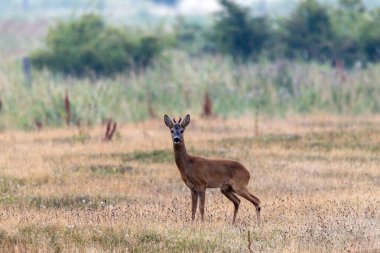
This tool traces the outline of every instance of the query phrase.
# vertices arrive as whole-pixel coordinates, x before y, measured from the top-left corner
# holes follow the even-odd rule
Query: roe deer
[[[205,194],[206,188],[220,188],[222,193],[234,204],[234,209],[233,222],[234,224],[241,200],[235,195],[235,193],[245,198],[255,206],[258,222],[260,222],[260,200],[248,191],[247,186],[250,178],[250,174],[246,168],[237,161],[213,159],[208,159],[189,155],[186,150],[184,140],[184,130],[190,122],[190,115],[188,114],[181,123],[181,117],[177,123],[174,118],[173,121],[166,115],[164,117],[164,122],[171,132],[174,150],[175,161],[184,182],[191,189],[192,203],[192,220],[194,220],[199,196],[200,200],[200,206],[199,206],[202,222],[204,219]]]

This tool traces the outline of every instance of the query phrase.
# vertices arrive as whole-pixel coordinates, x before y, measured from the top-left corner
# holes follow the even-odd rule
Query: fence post
[[[27,85],[31,85],[32,83],[32,78],[31,67],[30,60],[28,56],[24,56],[22,60],[22,66],[24,77],[25,82]]]

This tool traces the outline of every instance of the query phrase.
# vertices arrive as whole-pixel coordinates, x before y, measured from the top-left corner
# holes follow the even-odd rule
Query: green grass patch
[[[124,174],[127,172],[131,172],[133,169],[133,167],[129,166],[121,165],[117,166],[111,165],[91,165],[89,169],[93,174],[102,175],[117,175]]]
[[[123,155],[122,158],[123,162],[135,161],[145,163],[164,163],[173,162],[174,158],[173,151],[165,150],[153,150],[155,151],[150,151],[146,152],[142,151],[138,151],[131,153]]]
[[[161,163],[174,162],[174,155],[172,150],[154,150],[152,151],[136,151],[129,153],[115,152],[117,153],[99,153],[83,154],[79,153],[71,154],[67,154],[57,158],[60,159],[77,159],[82,158],[98,160],[100,158],[108,158],[117,160],[123,163],[131,162],[148,163]],[[90,165],[89,170],[93,173],[102,173],[109,174],[118,173],[123,174],[129,171],[133,170],[132,166],[124,165],[115,166],[113,165]],[[47,156],[43,159],[49,160],[53,159],[57,159],[56,157]],[[83,169],[80,167],[74,167],[74,171],[75,170]]]
[[[2,176],[0,178],[0,196],[4,196],[3,195],[15,193],[18,189],[26,184],[26,180],[24,179],[20,179],[12,177]]]

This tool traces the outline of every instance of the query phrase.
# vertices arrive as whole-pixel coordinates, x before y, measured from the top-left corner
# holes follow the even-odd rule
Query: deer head
[[[183,139],[184,130],[190,122],[190,116],[189,114],[182,120],[180,117],[177,123],[174,117],[172,121],[166,114],[164,117],[164,121],[167,127],[170,129],[173,142],[175,145],[180,144]]]

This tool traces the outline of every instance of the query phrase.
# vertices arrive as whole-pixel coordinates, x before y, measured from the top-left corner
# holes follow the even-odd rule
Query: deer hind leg
[[[260,214],[261,208],[260,204],[261,204],[260,200],[255,196],[249,192],[247,188],[236,188],[238,189],[234,189],[235,193],[243,197],[249,201],[254,205],[256,209],[256,213],[259,224],[260,222]]]
[[[222,185],[221,190],[221,191],[229,200],[233,202],[234,206],[234,212],[233,219],[233,223],[235,223],[236,218],[238,211],[240,203],[240,199],[233,193],[231,186],[227,185]]]
[[[203,223],[204,219],[204,215],[205,201],[205,189],[201,190],[199,192],[200,203],[199,207],[201,216],[201,220]]]

